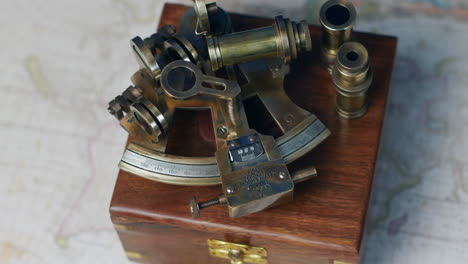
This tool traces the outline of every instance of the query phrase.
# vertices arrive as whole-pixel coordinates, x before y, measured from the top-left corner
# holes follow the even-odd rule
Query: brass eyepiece
[[[288,63],[297,57],[298,53],[305,51],[310,51],[312,48],[312,44],[309,30],[306,21],[302,21],[298,23],[285,19],[281,16],[276,16],[275,22],[272,26],[217,36],[207,36],[207,45],[212,69],[217,70],[224,66],[238,64],[256,60],[274,58],[281,58],[284,63]]]
[[[366,112],[368,103],[366,93],[372,82],[372,72],[369,65],[369,59],[367,49],[361,44],[357,42],[349,42],[344,44],[339,48],[335,64],[332,71],[332,79],[337,92],[336,99],[336,110],[341,117],[351,119],[361,117]]]
[[[328,72],[331,73],[336,56],[338,50],[343,43],[350,41],[351,37],[352,28],[355,22],[356,14],[355,8],[352,3],[347,0],[330,0],[323,4],[320,10],[319,19],[323,29],[321,43],[321,48],[320,50],[322,63]]]

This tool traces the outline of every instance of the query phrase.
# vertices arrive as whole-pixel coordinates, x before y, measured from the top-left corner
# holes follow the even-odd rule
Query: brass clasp
[[[245,263],[260,264],[268,264],[267,257],[267,252],[264,248],[247,246],[247,245],[238,244],[216,240],[209,239],[207,242],[209,247],[209,251],[210,255],[215,257],[227,259],[231,260],[231,264],[241,264]]]

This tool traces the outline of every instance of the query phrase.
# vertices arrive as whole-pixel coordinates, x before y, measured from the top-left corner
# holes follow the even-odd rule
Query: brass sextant
[[[130,45],[141,68],[132,77],[133,84],[109,103],[109,112],[118,119],[121,125],[130,135],[130,140],[119,165],[121,169],[145,178],[169,184],[188,185],[222,185],[222,192],[219,197],[199,204],[194,198],[190,200],[190,208],[193,216],[198,217],[202,208],[219,204],[227,205],[230,217],[240,217],[292,200],[294,185],[318,175],[314,167],[292,172],[285,166],[313,149],[329,136],[330,132],[316,116],[293,103],[283,90],[283,81],[290,68],[288,64],[303,53],[313,49],[308,26],[305,21],[297,22],[278,16],[272,26],[240,32],[231,32],[230,17],[215,3],[206,4],[203,0],[194,0],[194,6],[183,15],[177,33],[174,26],[163,26],[158,32],[147,38],[134,37]],[[210,110],[217,152],[211,157],[177,155],[167,152],[168,139],[171,135],[175,111],[180,109],[191,110]],[[255,130],[248,122],[250,115],[262,115],[263,113],[249,113],[244,107],[244,102],[256,97],[258,103],[262,104],[280,132],[277,136]],[[263,116],[256,116],[259,121]]]

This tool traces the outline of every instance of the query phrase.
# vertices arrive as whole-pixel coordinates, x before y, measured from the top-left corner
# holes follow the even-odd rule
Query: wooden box
[[[309,264],[358,263],[360,247],[381,130],[397,42],[396,38],[355,32],[353,36],[367,47],[375,79],[369,93],[371,103],[365,116],[356,120],[346,120],[339,118],[334,108],[334,92],[331,79],[319,62],[319,49],[320,27],[310,26],[314,48],[312,52],[301,55],[292,65],[291,74],[287,76],[285,83],[286,91],[295,103],[316,115],[330,130],[332,135],[317,148],[289,166],[291,170],[315,164],[320,176],[308,182],[296,185],[294,201],[290,203],[261,212],[235,219],[228,218],[227,208],[221,206],[204,209],[200,219],[192,219],[187,202],[192,195],[202,200],[216,197],[221,191],[220,186],[200,187],[174,186],[151,181],[120,170],[116,184],[110,208],[111,217],[128,257],[135,261],[147,263],[176,264],[194,264],[229,263],[229,260],[214,257],[209,254],[207,239],[213,239],[266,248],[268,264]],[[232,14],[232,22],[236,31],[271,25],[273,20]],[[178,20],[188,7],[168,3],[164,8],[160,24],[178,25]],[[195,149],[204,146],[195,144],[190,149]]]

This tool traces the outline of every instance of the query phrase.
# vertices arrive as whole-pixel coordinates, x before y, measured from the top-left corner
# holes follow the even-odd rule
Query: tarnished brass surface
[[[283,66],[278,69],[271,65],[261,61],[243,65],[242,70],[249,81],[242,89],[243,97],[259,96],[283,133],[280,137],[276,138],[276,143],[285,162],[289,163],[297,159],[315,147],[321,142],[327,138],[330,132],[314,115],[300,108],[289,99],[283,89],[284,76],[289,72],[289,66]],[[184,157],[165,154],[165,135],[157,145],[153,143],[138,126],[132,126],[133,122],[124,121],[120,123],[125,129],[135,136],[130,144],[119,165],[120,168],[138,175],[155,180],[168,183],[186,185],[212,185],[221,183],[219,171],[214,157]],[[145,70],[141,70],[132,77],[135,84],[144,90],[151,89],[153,81]],[[268,70],[274,68],[275,79],[271,77],[273,73]],[[195,168],[189,165],[196,165]]]
[[[209,249],[209,252],[211,256],[219,258],[227,259],[231,261],[231,263],[238,264],[246,263],[259,264],[268,264],[267,257],[267,252],[265,248],[255,247],[239,244],[216,240],[210,239],[207,241]]]
[[[356,16],[356,10],[352,3],[347,0],[329,0],[322,5],[319,16],[319,21],[322,26],[323,32],[320,49],[321,59],[324,66],[330,74],[339,48],[343,43],[350,41],[351,38],[352,28],[355,22]]]
[[[272,136],[264,136],[252,130],[248,137],[254,136],[256,139],[250,142],[258,146],[262,146],[265,154],[266,160],[260,162],[256,159],[246,163],[246,165],[238,166],[235,170],[231,161],[227,159],[225,153],[229,153],[233,156],[235,152],[244,151],[248,148],[252,149],[252,147],[243,147],[230,144],[224,144],[216,153],[216,158],[220,171],[223,189],[226,196],[230,217],[237,217],[260,211],[266,208],[285,202],[292,200],[293,194],[294,184]]]
[[[369,61],[367,49],[361,44],[357,42],[349,42],[342,45],[338,51],[336,62],[332,72],[332,79],[337,92],[336,99],[336,108],[341,117],[348,118],[358,118],[365,114],[368,105],[366,93],[372,82],[372,72],[369,65]]]
[[[298,23],[277,16],[273,26],[230,34],[230,20],[226,13],[214,3],[207,4],[202,0],[197,0],[194,7],[183,16],[179,33],[171,26],[163,27],[146,40],[136,36],[130,43],[141,69],[132,76],[133,85],[109,103],[109,111],[131,135],[131,140],[119,164],[120,168],[146,178],[166,183],[184,185],[206,185],[221,184],[223,192],[218,198],[199,203],[194,198],[190,200],[190,211],[194,217],[200,217],[200,209],[215,205],[227,205],[230,217],[238,217],[259,211],[292,200],[295,183],[304,181],[318,175],[314,167],[290,173],[286,165],[307,153],[327,138],[330,132],[316,116],[294,104],[289,98],[283,88],[284,77],[289,73],[289,64],[300,52],[312,50],[309,30],[305,21]],[[175,112],[179,109],[191,110],[210,109],[217,150],[214,157],[181,156],[167,153],[166,150]],[[254,97],[259,99],[281,132],[279,137],[263,134],[250,127],[243,102]],[[220,78],[217,71],[222,68],[225,78]]]
[[[208,37],[207,42],[210,61],[214,71],[224,66],[242,63],[257,60],[274,58],[278,58],[282,59],[283,63],[287,63],[296,58],[298,53],[304,51],[310,51],[312,48],[309,32],[305,20],[298,23],[285,19],[281,16],[275,17],[275,24],[269,27],[267,27],[240,32],[217,36]]]

